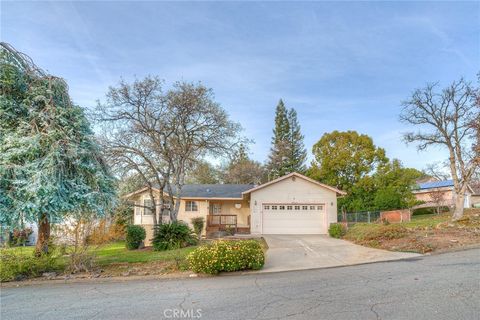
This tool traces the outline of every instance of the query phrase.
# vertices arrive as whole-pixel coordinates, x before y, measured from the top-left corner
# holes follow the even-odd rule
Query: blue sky
[[[389,157],[398,158],[406,165],[421,169],[428,163],[445,159],[445,153],[436,149],[420,153],[412,146],[406,146],[401,140],[401,133],[410,129],[398,121],[400,104],[414,89],[437,80],[442,86],[462,76],[473,81],[480,68],[480,2],[352,2],[196,2],[192,3],[128,2],[1,2],[1,38],[32,57],[37,65],[68,81],[71,95],[76,103],[92,109],[97,99],[102,99],[109,85],[115,85],[121,77],[128,79],[149,74],[158,75],[169,84],[176,80],[201,81],[214,90],[217,101],[245,128],[244,135],[256,141],[251,147],[251,157],[262,162],[266,159],[270,146],[275,106],[281,97],[287,106],[296,108],[308,151],[323,133],[335,130],[354,130],[371,135],[377,145],[385,148]]]

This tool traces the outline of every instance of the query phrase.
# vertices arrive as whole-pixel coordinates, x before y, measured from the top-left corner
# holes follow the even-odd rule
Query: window
[[[210,206],[210,214],[221,214],[221,207],[222,207],[220,203],[212,203]]]
[[[323,205],[318,205],[317,208],[317,210],[322,210],[323,212]]]
[[[280,205],[279,208],[279,210],[285,210],[285,206],[284,205]]]
[[[302,206],[302,210],[308,210],[308,206],[304,205]]]
[[[152,215],[152,211],[151,209],[153,205],[153,203],[151,199],[144,199],[144,215]]]
[[[295,210],[300,210],[300,206],[299,205],[295,205]]]
[[[270,206],[268,205],[264,205],[264,210],[269,210],[270,208]]]
[[[276,205],[272,205],[272,210],[277,210],[277,206]]]
[[[287,208],[287,210],[292,210],[293,207],[290,205],[288,205]]]
[[[315,206],[312,206],[311,204],[310,209],[311,210],[315,210]]]
[[[196,201],[186,201],[186,206],[185,211],[198,211],[198,207]]]

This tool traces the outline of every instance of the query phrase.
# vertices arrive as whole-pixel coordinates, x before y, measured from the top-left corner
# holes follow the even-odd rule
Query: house
[[[185,185],[182,190],[178,215],[178,219],[191,225],[191,219],[195,217],[205,217],[206,225],[203,234],[209,233],[230,228],[237,233],[266,234],[327,234],[330,223],[337,222],[337,197],[347,194],[333,187],[318,182],[298,173],[292,173],[258,186],[250,185],[221,184],[205,185]],[[153,231],[153,215],[147,208],[151,201],[148,190],[144,188],[130,194],[125,197],[135,202],[134,224],[143,225],[147,232],[147,245],[152,237]],[[162,217],[162,221],[168,221],[167,217]],[[159,196],[159,190],[155,190]]]
[[[453,207],[455,203],[454,183],[453,180],[444,180],[440,181],[435,180],[429,181],[418,183],[412,192],[415,196],[417,200],[425,202],[413,208],[428,208],[440,206],[445,207]],[[469,185],[465,194],[464,207],[468,208],[472,206],[472,196],[474,193],[471,187]]]

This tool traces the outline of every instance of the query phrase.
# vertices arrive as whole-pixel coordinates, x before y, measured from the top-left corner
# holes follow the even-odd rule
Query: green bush
[[[0,254],[0,280],[1,282],[17,280],[21,280],[27,278],[40,276],[45,272],[59,271],[63,269],[62,262],[58,254],[54,253],[47,255],[43,255],[39,257],[36,257],[32,254],[26,254],[18,251],[7,249],[3,249]]]
[[[163,224],[156,227],[156,232],[153,241],[152,240],[154,250],[158,251],[171,250],[186,247],[190,245],[194,245],[198,243],[196,236],[190,228],[185,223],[179,222],[170,222],[172,223]]]
[[[204,228],[205,220],[203,217],[195,217],[191,219],[191,222],[193,226],[194,231],[198,238],[200,239],[203,228]]]
[[[138,249],[143,241],[144,241],[146,236],[146,232],[144,228],[138,225],[128,225],[126,228],[126,248],[130,250]]]
[[[265,260],[264,253],[258,241],[252,240],[218,240],[210,244],[202,246],[196,249],[187,256],[188,263],[191,270],[199,273],[216,274],[223,271],[228,272],[243,270],[257,270],[263,267]]]
[[[346,232],[346,229],[344,225],[340,223],[332,223],[329,228],[328,231],[329,235],[334,238],[340,238],[344,236]]]

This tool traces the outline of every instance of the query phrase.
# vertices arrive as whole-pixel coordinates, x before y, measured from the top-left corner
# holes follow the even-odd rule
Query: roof
[[[188,184],[183,186],[180,197],[183,198],[242,198],[242,193],[247,190],[255,186],[251,184]]]
[[[222,199],[242,199],[242,193],[254,187],[254,184],[187,184],[182,187],[180,198],[200,198],[207,199],[211,198]],[[139,193],[146,191],[149,188],[145,187],[129,194],[125,195],[124,198],[128,198]],[[158,186],[153,186],[157,191],[159,190]],[[168,193],[166,189],[164,189],[164,193]],[[174,194],[176,193],[174,188]]]
[[[418,190],[432,189],[436,188],[453,187],[454,185],[453,180],[445,180],[441,181],[434,181],[422,183],[419,183],[417,188],[414,189]]]
[[[347,193],[338,189],[319,182],[296,172],[292,172],[292,173],[286,175],[278,178],[269,182],[263,184],[252,188],[243,192],[243,194],[245,194],[253,192],[266,187],[273,184],[289,178],[295,176],[310,182],[319,186],[330,190],[335,192],[339,195],[346,195]]]

